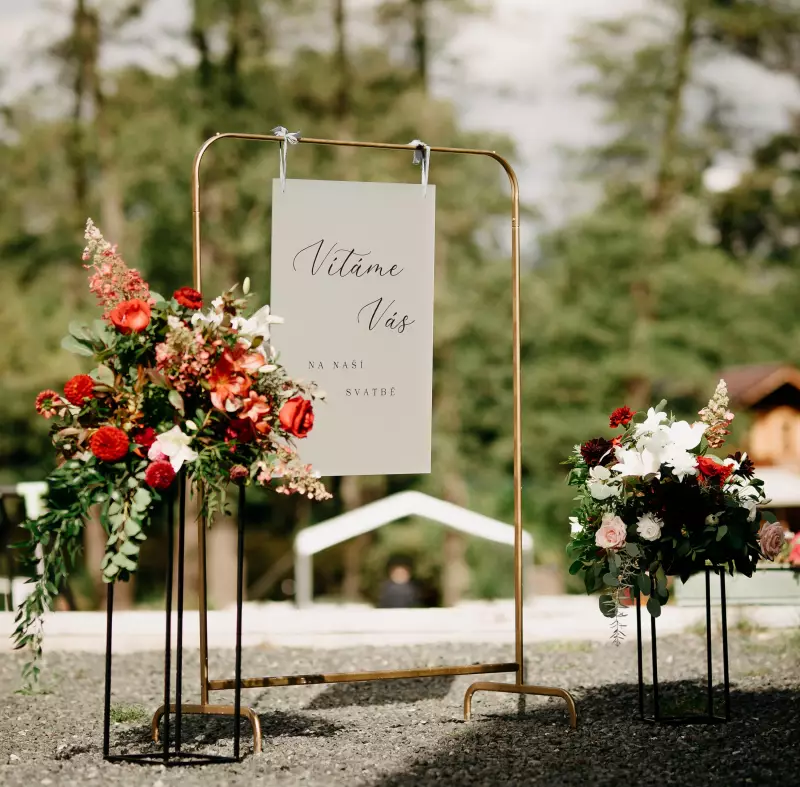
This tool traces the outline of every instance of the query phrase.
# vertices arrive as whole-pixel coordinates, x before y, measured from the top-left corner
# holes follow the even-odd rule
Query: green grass
[[[111,722],[120,724],[141,722],[149,720],[150,714],[143,706],[135,704],[129,704],[119,703],[111,706],[110,713]]]

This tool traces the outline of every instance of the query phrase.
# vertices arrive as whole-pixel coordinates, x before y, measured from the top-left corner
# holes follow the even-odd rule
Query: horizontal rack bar
[[[432,677],[517,672],[520,665],[514,663],[481,664],[461,666],[434,667],[415,669],[375,671],[344,673],[329,673],[257,678],[243,678],[241,684],[242,688],[265,688],[287,686],[321,684]],[[233,690],[236,682],[232,679],[208,680],[208,691]]]

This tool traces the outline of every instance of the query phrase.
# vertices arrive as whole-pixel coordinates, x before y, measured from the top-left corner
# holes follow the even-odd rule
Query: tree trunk
[[[631,365],[636,370],[649,355],[651,329],[656,309],[651,280],[653,274],[664,262],[666,234],[668,230],[670,208],[676,191],[674,166],[684,109],[685,92],[689,82],[692,51],[695,40],[694,28],[697,12],[694,0],[684,0],[681,27],[675,45],[675,64],[673,78],[668,94],[668,104],[660,147],[657,172],[652,195],[648,203],[649,224],[652,236],[651,253],[641,260],[639,273],[630,284],[630,294],[635,316],[630,339]],[[630,376],[626,386],[629,405],[636,409],[646,408],[652,397],[652,386],[650,375],[639,371]]]
[[[445,533],[443,547],[442,592],[442,606],[451,607],[459,603],[469,588],[470,582],[470,575],[466,560],[466,539],[461,533],[447,529]]]
[[[429,58],[429,46],[427,10],[428,0],[410,0],[412,8],[412,46],[415,71],[419,84],[423,91],[427,92],[428,84]]]

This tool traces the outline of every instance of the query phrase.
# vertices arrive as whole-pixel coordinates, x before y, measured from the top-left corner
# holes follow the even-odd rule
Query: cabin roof
[[[790,365],[775,363],[731,367],[724,369],[721,375],[726,382],[730,398],[736,403],[745,406],[753,406],[784,385],[789,385],[800,391],[800,370]]]

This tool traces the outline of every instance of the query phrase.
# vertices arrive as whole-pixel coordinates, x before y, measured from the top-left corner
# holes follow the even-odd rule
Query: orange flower
[[[145,301],[138,299],[132,299],[120,303],[109,312],[109,319],[116,328],[123,334],[138,333],[144,330],[150,322],[151,312],[150,305]]]
[[[225,410],[225,403],[230,399],[244,396],[248,393],[250,386],[250,380],[248,376],[237,369],[233,357],[229,350],[225,350],[213,369],[209,377],[212,404],[218,409]]]
[[[256,392],[251,390],[246,398],[244,399],[240,416],[242,418],[250,419],[253,423],[256,430],[262,434],[267,434],[271,429],[270,425],[261,418],[270,413],[271,409],[267,401],[266,396],[257,394]]]

